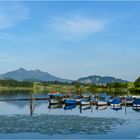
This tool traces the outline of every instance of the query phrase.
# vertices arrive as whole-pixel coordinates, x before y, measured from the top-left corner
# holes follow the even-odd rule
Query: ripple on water
[[[13,116],[0,116],[0,125],[1,123],[0,132],[1,134],[5,134],[22,133],[26,132],[27,133],[37,133],[45,135],[61,135],[80,134],[94,134],[94,135],[98,134],[103,135],[101,134],[106,134],[110,132],[113,132],[118,125],[123,125],[127,122],[125,119],[113,118],[99,118],[95,117],[91,118],[92,117],[87,117],[68,115],[69,116],[63,115],[46,115],[34,116],[20,115],[17,115]]]

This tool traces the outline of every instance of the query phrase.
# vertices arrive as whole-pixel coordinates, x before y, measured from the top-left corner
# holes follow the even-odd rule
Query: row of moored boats
[[[49,103],[50,105],[57,104],[65,104],[67,107],[79,105],[81,106],[90,105],[90,106],[92,105],[96,105],[97,107],[101,106],[105,106],[110,105],[112,109],[113,108],[121,108],[122,105],[128,106],[132,106],[134,109],[139,110],[140,110],[140,98],[136,97],[129,96],[123,97],[119,97],[121,96],[115,97],[109,96],[105,94],[101,95],[94,95],[86,96],[88,95],[82,96],[77,96],[79,95],[71,97],[69,96],[64,96],[63,94],[56,92],[52,93],[47,94],[49,95]]]

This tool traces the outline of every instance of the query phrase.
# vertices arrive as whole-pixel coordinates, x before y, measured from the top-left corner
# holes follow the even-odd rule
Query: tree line
[[[13,80],[9,79],[7,80],[0,80],[0,86],[3,87],[33,87],[33,83],[32,82],[24,81],[18,81],[11,79]]]
[[[135,90],[139,90],[140,92],[140,77],[136,79],[134,83],[130,84],[134,86],[130,86],[130,85],[129,81],[128,83],[121,83],[117,82],[113,83],[109,83],[105,85],[99,84],[85,84],[74,81],[70,83],[66,82],[52,81],[45,82],[44,80],[44,82],[40,81],[38,82],[22,81],[18,81],[11,79],[2,80],[1,78],[0,82],[0,86],[3,87],[33,87],[34,83],[36,83],[36,84],[41,86],[45,86],[47,87],[49,85],[66,85],[64,86],[70,85],[74,86],[76,90],[80,92],[81,88],[81,86],[84,87],[84,86],[89,88],[87,89],[90,91],[94,91],[94,89],[98,88],[102,88],[102,89],[106,88],[110,89],[108,88],[131,88],[129,89],[133,91]]]

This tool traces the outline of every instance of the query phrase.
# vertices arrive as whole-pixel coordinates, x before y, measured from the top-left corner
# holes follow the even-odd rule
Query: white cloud
[[[7,29],[15,26],[24,20],[30,19],[29,18],[29,12],[27,8],[23,5],[21,3],[14,1],[16,2],[12,1],[11,2],[9,1],[5,2],[0,2],[0,29]]]
[[[90,18],[85,17],[77,15],[71,18],[54,17],[50,17],[48,24],[47,22],[47,27],[51,29],[52,29],[58,33],[66,35],[75,36],[80,36],[87,35],[91,33],[93,33],[100,32],[104,30],[107,23],[108,22],[106,22],[102,20]]]

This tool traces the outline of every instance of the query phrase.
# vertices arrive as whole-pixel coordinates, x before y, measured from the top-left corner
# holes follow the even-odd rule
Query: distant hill
[[[12,79],[20,81],[48,81],[46,82],[51,81],[68,82],[70,83],[73,82],[72,80],[64,79],[54,76],[46,72],[43,72],[39,70],[27,70],[23,68],[20,68],[14,71],[11,71],[4,74],[0,75],[0,79]],[[106,76],[100,76],[94,75],[92,76],[84,77],[77,80],[76,81],[76,82],[85,83],[90,84],[88,83],[101,84],[105,84],[115,82],[124,82],[122,83],[128,82],[128,81],[112,77]]]
[[[57,77],[54,76],[46,72],[43,72],[39,70],[29,70],[29,71],[23,68],[19,68],[21,69],[18,69],[14,71],[8,72],[4,74],[0,75],[0,78],[3,79],[12,79],[20,81],[26,81],[24,80],[31,81],[54,81],[67,82],[71,82],[71,80],[64,79]]]
[[[104,84],[116,82],[120,82],[124,83],[128,82],[128,81],[116,78],[107,76],[102,76],[104,77],[100,76],[94,75],[92,76],[84,77],[77,80],[78,82],[83,83],[90,84],[88,83],[92,84],[90,83],[99,84]]]

